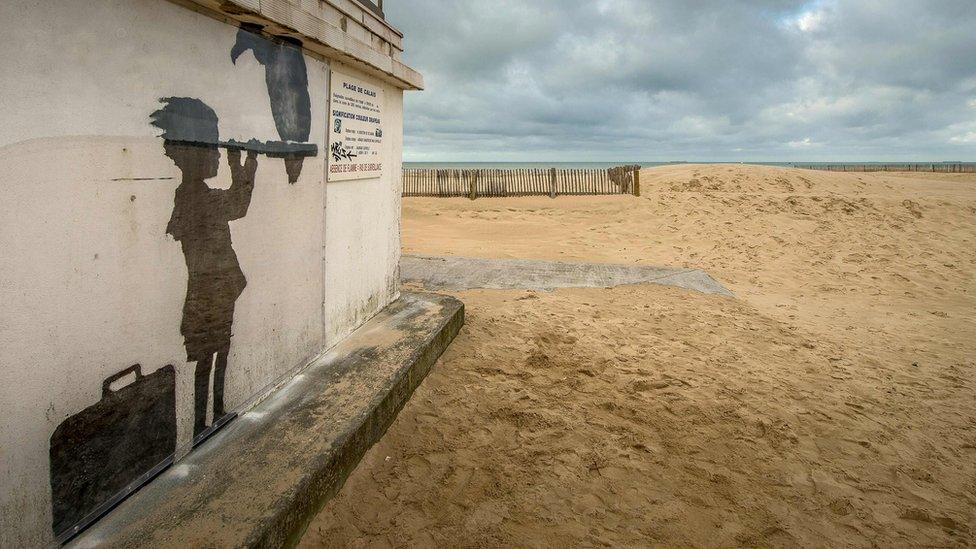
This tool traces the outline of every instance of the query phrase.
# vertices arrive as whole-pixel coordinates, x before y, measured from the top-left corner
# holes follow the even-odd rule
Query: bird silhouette
[[[300,41],[287,37],[266,38],[260,34],[261,25],[244,24],[239,30],[236,41],[231,51],[231,59],[234,65],[242,53],[251,50],[259,64],[265,67],[265,77],[272,114],[279,137],[284,141],[304,143],[308,141],[311,127],[311,117],[307,70]],[[290,184],[295,183],[301,173],[304,157],[290,158],[286,157],[284,160]]]

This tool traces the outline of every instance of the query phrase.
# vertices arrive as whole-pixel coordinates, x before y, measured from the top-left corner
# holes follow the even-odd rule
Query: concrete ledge
[[[348,64],[405,90],[419,90],[424,88],[423,75],[400,61],[402,34],[383,19],[377,17],[361,5],[345,0],[313,0],[300,2],[296,0],[169,0],[198,12],[235,25],[242,23],[256,23],[264,26],[266,31],[276,35],[285,35],[301,39],[305,51]]]
[[[513,259],[484,259],[480,258],[403,256],[400,264],[402,281],[422,284],[426,289],[455,291],[475,288],[551,290],[557,288],[588,287],[610,287],[629,284],[655,284],[679,287],[708,294],[715,294],[733,297],[731,292],[701,269],[616,264],[574,263]]]
[[[277,547],[295,545],[315,514],[336,494],[368,448],[379,439],[464,323],[463,303],[444,295],[406,293],[317,361],[117,507],[72,542],[72,547],[239,547]]]

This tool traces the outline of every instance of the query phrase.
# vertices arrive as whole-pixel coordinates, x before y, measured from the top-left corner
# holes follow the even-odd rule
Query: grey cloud
[[[515,0],[393,0],[386,3],[388,19],[405,32],[405,61],[425,74],[427,91],[407,93],[405,120],[405,159],[410,160],[855,160],[974,159],[976,146],[976,3],[971,0],[919,2],[915,0],[823,0],[808,2],[777,0]]]

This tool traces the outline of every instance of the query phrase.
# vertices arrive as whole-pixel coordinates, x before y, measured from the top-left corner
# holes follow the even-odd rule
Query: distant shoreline
[[[660,162],[636,161],[604,162],[452,162],[406,162],[402,163],[405,169],[416,168],[439,169],[504,169],[527,168],[602,169],[617,166],[638,164],[644,167],[690,164],[743,164],[785,167],[802,166],[858,166],[934,164],[956,164],[976,166],[976,162],[950,161],[887,162],[878,161],[862,162],[735,162],[683,161]]]

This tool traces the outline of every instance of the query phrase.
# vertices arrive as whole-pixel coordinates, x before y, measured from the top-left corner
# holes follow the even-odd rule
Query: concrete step
[[[336,494],[365,452],[384,432],[464,323],[463,303],[447,296],[403,292],[402,297],[261,402],[234,421],[121,504],[70,543],[71,547],[277,547],[295,545],[315,514]]]

